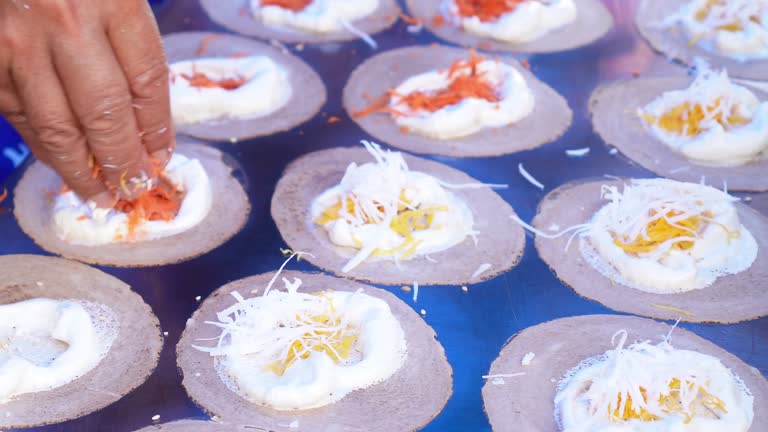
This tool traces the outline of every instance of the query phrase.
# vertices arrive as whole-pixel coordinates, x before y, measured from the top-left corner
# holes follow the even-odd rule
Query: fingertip
[[[162,169],[165,167],[172,157],[172,153],[170,149],[161,149],[150,154],[150,160],[153,166]]]
[[[104,191],[90,197],[89,201],[93,202],[98,208],[106,209],[110,209],[114,207],[117,201],[117,199],[113,194],[108,191]]]

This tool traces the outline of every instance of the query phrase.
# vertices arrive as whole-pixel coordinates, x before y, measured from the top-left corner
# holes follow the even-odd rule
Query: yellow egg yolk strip
[[[701,216],[696,215],[675,223],[668,222],[666,218],[672,218],[679,215],[673,212],[668,212],[665,218],[656,218],[647,224],[644,235],[640,234],[632,241],[627,242],[629,239],[614,238],[614,244],[618,246],[628,253],[646,253],[654,251],[658,246],[667,241],[680,237],[688,237],[695,236],[702,226],[702,220]],[[683,240],[674,244],[672,248],[678,250],[687,250],[693,247],[694,242],[689,240]]]
[[[725,404],[720,398],[713,395],[701,386],[697,389],[697,397],[687,407],[683,406],[680,396],[681,381],[675,377],[669,384],[669,393],[659,396],[658,403],[665,414],[679,414],[685,417],[684,423],[689,424],[697,414],[697,402],[716,415],[728,413]],[[616,406],[609,405],[608,414],[610,421],[616,423],[637,420],[645,422],[660,421],[660,417],[651,413],[643,407],[634,407],[631,395],[626,394],[626,402],[622,404],[625,394],[620,392],[617,396]],[[647,390],[640,386],[640,393],[643,398],[643,402],[647,405]],[[685,381],[689,391],[695,390],[695,383]]]
[[[502,15],[513,12],[521,4],[529,0],[454,0],[459,17],[476,17],[482,22],[490,22],[498,20]]]
[[[640,114],[644,121],[651,125],[656,125],[667,132],[679,135],[692,136],[697,136],[704,131],[700,125],[706,118],[719,109],[722,102],[722,98],[717,98],[712,105],[704,107],[700,104],[692,104],[688,102],[677,105],[658,117],[644,112]],[[748,124],[750,120],[732,112],[725,117],[721,111],[714,114],[714,120],[727,129],[737,126]]]
[[[722,5],[728,1],[726,0],[708,0],[704,7],[697,11],[695,17],[697,21],[702,22],[706,20],[712,12],[713,8],[718,5]],[[743,25],[738,22],[731,23],[719,26],[714,30],[719,30],[733,32],[743,31],[744,29]],[[749,19],[754,22],[760,25],[760,17],[756,16],[751,16]]]
[[[415,91],[404,95],[398,93],[394,90],[390,90],[387,96],[374,102],[363,110],[353,112],[353,117],[360,118],[376,112],[383,113],[388,113],[396,117],[404,117],[409,115],[403,112],[389,107],[390,103],[405,104],[411,111],[418,111],[435,112],[449,106],[460,103],[463,99],[472,98],[482,99],[491,102],[499,102],[500,98],[497,93],[498,88],[487,79],[484,73],[478,71],[476,67],[486,59],[482,56],[478,56],[473,49],[469,60],[459,60],[453,63],[448,71],[448,77],[450,81],[447,87],[433,91]]]
[[[341,318],[337,312],[330,297],[325,292],[313,293],[326,301],[327,313],[304,317],[297,315],[296,327],[305,326],[313,329],[303,334],[301,338],[295,340],[289,347],[285,357],[267,366],[266,369],[280,376],[284,375],[286,371],[300,359],[305,360],[315,353],[324,353],[336,363],[348,358],[353,347],[359,337],[358,330],[350,326],[342,327]]]
[[[398,213],[390,223],[390,228],[406,240],[396,248],[385,250],[376,249],[372,254],[376,256],[391,256],[398,255],[404,258],[412,257],[421,242],[412,237],[414,232],[427,230],[432,228],[436,211],[448,211],[447,206],[437,206],[415,209],[408,208],[409,201],[404,197],[404,192],[401,192],[398,208]],[[342,204],[341,199],[329,207],[315,220],[316,224],[323,225],[341,218]],[[346,212],[350,215],[355,215],[355,205],[352,199],[346,198]],[[376,223],[373,219],[363,212],[362,216],[367,224]],[[383,207],[379,207],[380,212],[384,211]]]

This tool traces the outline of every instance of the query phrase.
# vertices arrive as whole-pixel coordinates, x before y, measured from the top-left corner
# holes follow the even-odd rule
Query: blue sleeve
[[[0,117],[0,183],[4,182],[9,175],[26,160],[30,153],[28,149],[14,129]]]

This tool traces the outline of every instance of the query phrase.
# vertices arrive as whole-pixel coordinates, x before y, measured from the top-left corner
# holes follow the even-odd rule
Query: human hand
[[[118,196],[130,196],[134,189],[125,187],[126,181],[153,175],[152,163],[166,165],[175,144],[169,97],[168,69],[158,29],[150,8],[145,0],[0,0],[0,112],[17,130],[38,159],[57,171],[67,185],[85,199],[92,199],[99,207],[111,207]],[[101,167],[101,175],[94,175],[94,163]]]

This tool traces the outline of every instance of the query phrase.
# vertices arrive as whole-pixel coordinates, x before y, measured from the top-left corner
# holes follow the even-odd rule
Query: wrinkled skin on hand
[[[110,207],[118,196],[135,194],[132,189],[118,187],[127,180],[153,174],[152,162],[161,167],[167,163],[175,143],[169,98],[168,69],[156,23],[146,0],[0,0],[0,112],[20,133],[38,159],[56,170],[67,185],[85,199],[91,199],[102,207]],[[101,175],[93,176],[94,162],[102,167]]]

